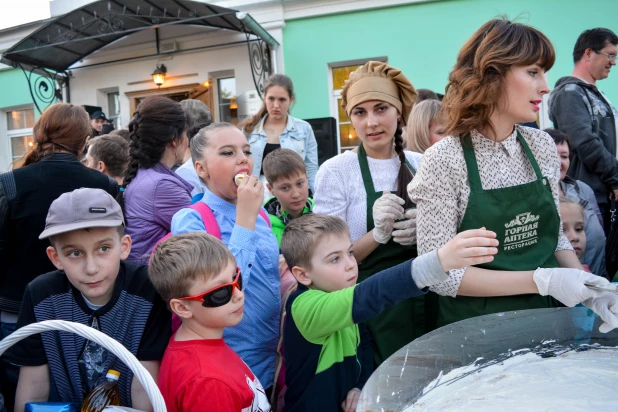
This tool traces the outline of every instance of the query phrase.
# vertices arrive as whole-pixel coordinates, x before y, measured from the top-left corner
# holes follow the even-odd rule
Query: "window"
[[[112,123],[115,129],[119,129],[122,128],[120,120],[120,97],[119,92],[114,92],[112,93],[107,93],[108,107],[108,111],[107,116],[108,120]]]
[[[330,83],[332,88],[331,99],[331,115],[336,118],[338,123],[339,143],[339,149],[341,153],[356,148],[360,143],[358,136],[341,105],[341,92],[345,82],[349,77],[349,75],[366,62],[364,61],[357,61],[356,64],[340,65],[331,65],[330,72]],[[375,58],[370,60],[386,61],[386,58]]]
[[[19,168],[23,163],[23,158],[26,154],[34,145],[34,140],[32,134],[32,129],[35,122],[33,109],[25,109],[6,112],[7,118],[7,136],[9,139],[11,146],[11,155],[13,163],[13,168]]]
[[[234,77],[228,77],[226,78],[221,78],[217,79],[218,101],[218,113],[220,122],[228,122],[237,125],[238,123],[238,108],[236,94],[236,83]]]
[[[339,142],[340,152],[344,152],[353,149],[359,145],[360,141],[353,127],[341,105],[341,90],[343,87],[345,82],[349,77],[350,73],[356,70],[361,65],[348,65],[350,66],[336,67],[332,67],[332,74],[333,94],[337,110],[337,114],[336,118],[338,122]]]

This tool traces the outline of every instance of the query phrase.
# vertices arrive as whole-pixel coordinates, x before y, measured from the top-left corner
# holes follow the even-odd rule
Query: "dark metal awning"
[[[15,63],[49,69],[57,72],[63,72],[76,62],[105,46],[121,38],[142,30],[181,24],[223,29],[257,36],[273,48],[279,44],[258,24],[247,13],[239,13],[235,10],[196,1],[180,0],[101,0],[83,6],[53,20],[25,38],[2,54],[3,63],[15,66]]]
[[[146,29],[157,29],[173,25],[188,25],[210,29],[222,29],[246,34],[248,44],[250,39],[257,40],[259,46],[249,44],[249,49],[254,79],[259,92],[270,70],[270,62],[266,58],[269,54],[268,47],[275,48],[280,44],[248,14],[199,1],[179,0],[100,0],[88,4],[50,21],[3,53],[0,62],[33,73],[46,75],[56,80],[67,82],[69,77],[65,73],[72,65],[98,50],[124,37]],[[254,66],[262,69],[260,73],[254,70]],[[256,54],[261,61],[254,62]],[[253,53],[257,46],[259,53]]]

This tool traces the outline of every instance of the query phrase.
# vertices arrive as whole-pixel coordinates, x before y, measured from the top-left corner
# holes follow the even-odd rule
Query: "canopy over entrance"
[[[67,87],[67,100],[70,101],[68,90],[69,77],[66,72],[72,65],[98,50],[129,35],[151,28],[158,44],[158,29],[173,25],[189,25],[202,28],[206,31],[221,30],[244,33],[247,39],[254,82],[257,90],[261,93],[266,79],[271,72],[270,49],[274,49],[280,44],[248,14],[198,1],[180,0],[101,0],[93,2],[50,21],[42,27],[20,41],[2,54],[1,62],[23,70],[29,81],[30,89],[35,104],[40,111],[37,100],[48,105],[58,99],[62,99],[62,88]],[[32,76],[35,73],[42,76]]]

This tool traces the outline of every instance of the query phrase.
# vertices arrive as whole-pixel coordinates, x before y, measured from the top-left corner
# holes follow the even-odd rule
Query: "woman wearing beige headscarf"
[[[402,130],[416,97],[416,92],[413,86],[400,70],[381,62],[370,61],[351,74],[342,91],[342,105],[362,143],[357,149],[339,155],[325,162],[316,175],[315,212],[337,216],[345,220],[350,228],[354,256],[359,263],[359,282],[381,270],[394,266],[416,256],[416,212],[406,193],[406,185],[412,180],[421,155],[403,150]],[[427,315],[426,305],[429,301],[437,302],[437,297],[433,296],[429,298],[422,297],[406,300],[367,323],[373,342],[374,361],[378,365],[398,349],[431,329],[436,318]]]

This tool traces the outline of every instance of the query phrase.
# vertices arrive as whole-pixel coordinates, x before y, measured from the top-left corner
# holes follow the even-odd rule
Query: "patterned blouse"
[[[467,169],[460,140],[456,137],[448,136],[427,150],[422,158],[419,171],[408,187],[408,193],[412,201],[417,204],[417,242],[419,255],[440,248],[456,235],[459,226],[466,210],[470,193]],[[536,180],[536,176],[522,145],[518,142],[516,129],[508,138],[501,142],[494,142],[474,130],[471,135],[475,150],[482,185],[484,190],[503,188],[524,184]],[[560,162],[554,141],[548,134],[540,130],[521,126],[516,127],[528,144],[544,176],[549,179],[554,200],[559,214],[559,196]],[[437,293],[446,296],[456,296],[460,283],[467,268],[450,270],[450,276],[448,280],[430,288]],[[564,234],[561,222],[556,250],[572,250],[569,240]]]

